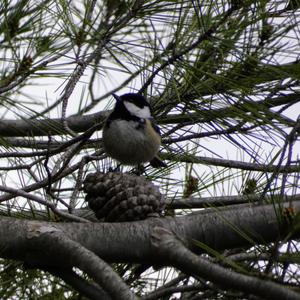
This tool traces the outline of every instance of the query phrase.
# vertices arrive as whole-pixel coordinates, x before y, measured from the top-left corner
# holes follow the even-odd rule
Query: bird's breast
[[[113,158],[124,164],[133,165],[150,161],[156,154],[160,146],[160,136],[153,128],[149,120],[145,119],[141,119],[141,121],[133,121],[121,120],[113,120],[106,124],[103,130],[103,143],[106,153]]]

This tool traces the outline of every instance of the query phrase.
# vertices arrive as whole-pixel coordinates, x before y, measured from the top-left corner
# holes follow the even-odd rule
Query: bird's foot
[[[115,168],[109,167],[108,171],[111,172],[121,172],[121,167],[120,169],[121,164],[118,164]]]
[[[133,170],[133,174],[138,175],[136,176],[141,176],[145,171],[145,167],[141,164],[140,164]]]

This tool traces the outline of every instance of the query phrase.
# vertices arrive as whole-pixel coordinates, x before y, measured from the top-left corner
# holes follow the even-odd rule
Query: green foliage
[[[72,299],[77,293],[58,279],[45,272],[34,269],[26,269],[19,262],[1,260],[0,269],[1,267],[0,276],[1,288],[0,295],[1,299],[41,299],[45,300],[49,299]]]

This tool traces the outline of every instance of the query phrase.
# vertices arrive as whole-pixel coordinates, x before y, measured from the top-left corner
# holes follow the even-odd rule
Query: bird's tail
[[[161,159],[156,156],[150,161],[150,165],[154,168],[168,167],[167,166],[167,164],[161,160]]]

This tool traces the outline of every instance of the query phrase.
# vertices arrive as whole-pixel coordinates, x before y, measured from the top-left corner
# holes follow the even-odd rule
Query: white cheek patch
[[[151,115],[150,110],[148,106],[143,106],[145,107],[141,108],[137,106],[133,103],[126,101],[124,101],[124,104],[126,108],[131,114],[140,118],[147,118],[145,119],[151,118]]]

